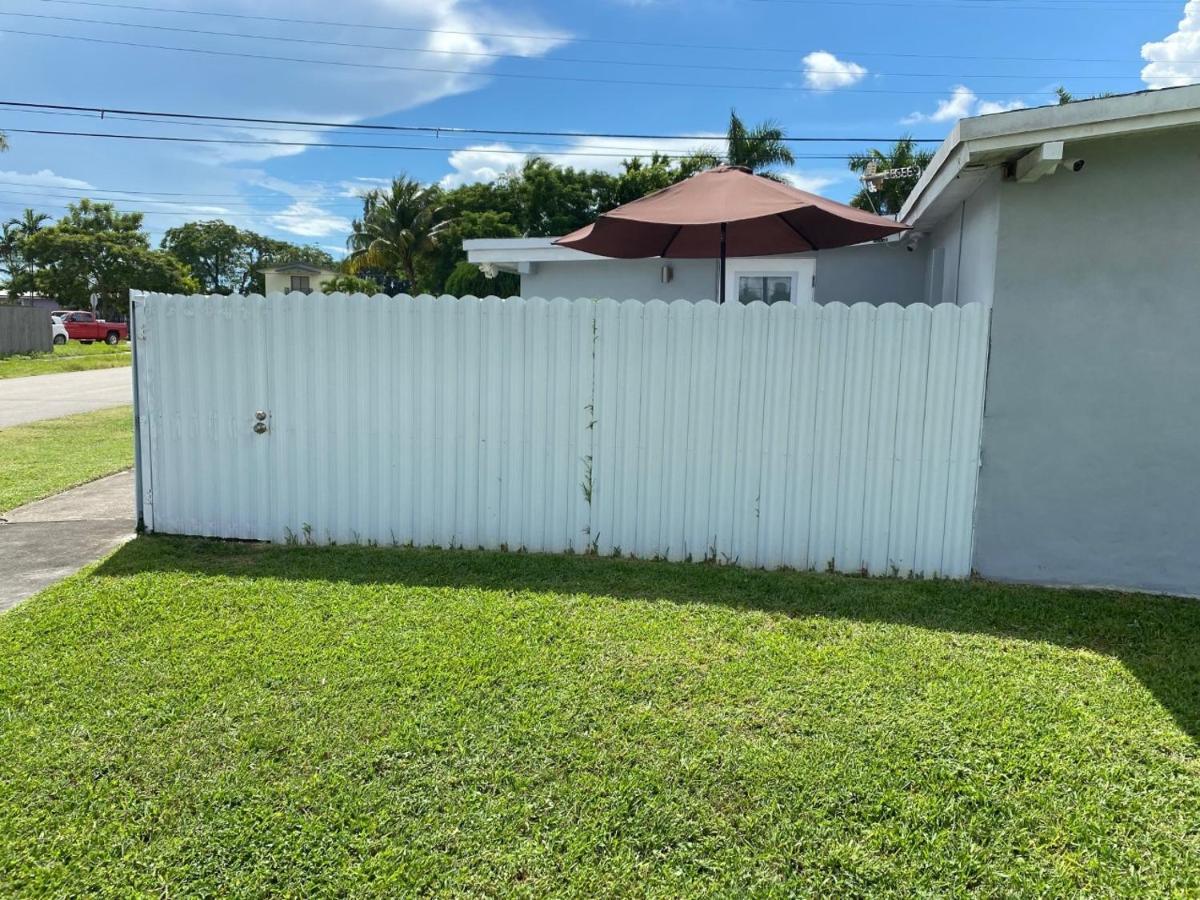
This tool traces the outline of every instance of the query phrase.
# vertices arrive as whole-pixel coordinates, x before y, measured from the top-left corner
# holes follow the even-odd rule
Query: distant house
[[[265,277],[265,293],[283,292],[281,293],[298,292],[307,293],[323,289],[325,285],[336,277],[339,273],[333,270],[298,262],[264,268],[259,270]]]
[[[788,256],[730,260],[727,295],[801,302],[980,304],[991,311],[991,339],[975,528],[974,568],[985,577],[1005,580],[1130,587],[1200,595],[1200,479],[1195,476],[1200,449],[1200,232],[1196,224],[1200,195],[1200,84],[961,119],[943,143],[899,214],[911,230],[895,239],[844,249]],[[483,267],[520,273],[523,296],[701,300],[717,296],[715,260],[611,260],[555,246],[549,238],[465,241],[469,260]]]

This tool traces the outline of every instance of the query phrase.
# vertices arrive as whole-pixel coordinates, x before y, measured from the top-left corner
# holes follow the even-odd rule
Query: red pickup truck
[[[92,312],[78,311],[55,311],[52,315],[60,317],[67,331],[68,338],[86,344],[101,340],[110,345],[114,345],[123,340],[128,340],[128,326],[123,323],[112,323],[97,319]]]

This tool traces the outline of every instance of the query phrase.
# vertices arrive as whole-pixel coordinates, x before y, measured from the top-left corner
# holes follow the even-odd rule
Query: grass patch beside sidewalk
[[[131,365],[132,355],[128,341],[112,347],[101,342],[85,346],[74,340],[63,345],[55,345],[51,353],[38,353],[0,358],[0,379],[23,377],[55,373],[124,367]]]
[[[133,463],[132,406],[125,406],[0,429],[0,513],[78,485],[129,468]]]

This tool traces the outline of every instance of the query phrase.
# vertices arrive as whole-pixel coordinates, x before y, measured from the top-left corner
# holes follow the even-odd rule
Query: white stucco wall
[[[888,242],[822,251],[818,253],[731,260],[726,263],[730,279],[736,278],[737,270],[776,271],[795,269],[810,279],[816,303],[893,302],[905,305],[926,299],[924,284],[928,252],[923,245],[910,252],[902,242]],[[521,290],[523,297],[607,297],[638,300],[715,299],[717,286],[717,262],[713,260],[600,260],[535,262],[531,273],[522,275]],[[661,281],[661,268],[670,265],[674,276],[668,284]],[[815,276],[811,275],[808,266],[815,259]],[[801,285],[801,298],[808,285]]]
[[[927,249],[928,259],[924,288],[926,302],[963,304],[977,302],[990,307],[993,300],[1000,208],[998,200],[1002,171],[998,168],[990,171],[981,185],[950,215],[941,220],[929,233]]]

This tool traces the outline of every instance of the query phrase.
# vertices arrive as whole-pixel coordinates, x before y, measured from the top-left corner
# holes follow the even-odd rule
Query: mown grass
[[[587,558],[357,548],[298,548],[148,537],[0,618],[0,880],[14,894],[393,896],[424,894],[627,896],[1195,895],[1200,889],[1200,715],[1200,604],[1172,599],[944,582],[910,582]]]
[[[0,358],[0,379],[66,372],[113,368],[131,366],[132,356],[128,342],[112,346],[100,342],[85,346],[74,340],[63,345],[55,345],[50,353],[41,353],[11,356]]]
[[[0,429],[0,513],[7,510],[132,466],[133,456],[132,407],[124,406]]]

